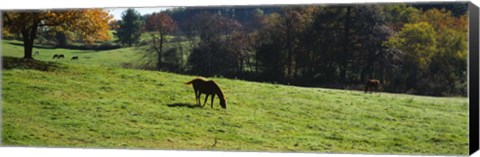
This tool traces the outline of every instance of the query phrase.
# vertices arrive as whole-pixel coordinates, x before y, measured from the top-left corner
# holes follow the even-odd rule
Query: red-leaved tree
[[[145,24],[146,30],[148,30],[153,31],[150,33],[152,42],[151,46],[155,51],[157,54],[157,68],[158,70],[162,68],[163,59],[164,45],[167,35],[171,34],[172,33],[176,30],[176,25],[174,20],[166,13],[153,13],[152,15],[148,17]]]

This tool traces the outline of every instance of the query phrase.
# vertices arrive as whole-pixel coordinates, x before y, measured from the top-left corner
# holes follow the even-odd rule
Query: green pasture
[[[120,67],[136,63],[142,57],[143,53],[140,53],[138,49],[134,47],[118,49],[102,51],[88,50],[78,50],[55,48],[49,48],[35,47],[32,52],[38,51],[41,53],[32,57],[37,60],[47,61],[51,61],[59,63],[69,64],[92,65],[97,66]],[[21,46],[22,42],[18,41],[10,40],[4,40],[2,44],[2,55],[5,56],[19,57],[23,57],[23,47]],[[66,57],[62,59],[53,59],[53,54],[62,54]],[[79,60],[70,60],[74,56],[78,56]]]
[[[196,105],[192,87],[184,83],[197,77],[171,73],[121,68],[128,64],[137,64],[140,55],[135,48],[125,48],[103,51],[33,48],[41,54],[34,57],[36,61],[21,60],[23,49],[16,41],[4,40],[2,44],[2,52],[4,68],[2,72],[2,145],[13,146],[36,146],[59,147],[173,149],[202,150],[300,152],[424,154],[455,154],[468,155],[468,100],[463,97],[433,97],[386,93],[366,94],[359,91],[339,90],[320,88],[308,88],[221,78],[210,78],[217,82],[227,97],[227,109],[221,109],[217,98],[212,109],[209,104],[203,108]],[[65,54],[66,59],[52,59],[53,54]],[[70,56],[79,56],[79,60],[71,61]]]

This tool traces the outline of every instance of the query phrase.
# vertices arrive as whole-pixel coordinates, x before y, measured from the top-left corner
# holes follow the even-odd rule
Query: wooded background
[[[76,30],[60,29],[65,27],[53,27],[54,22],[59,19],[83,15],[79,14],[63,15],[58,14],[50,27],[44,22],[36,22],[48,26],[38,30],[39,36],[32,39],[37,41],[44,40],[57,47],[76,48],[74,41],[88,41],[89,48],[106,49],[135,46],[144,51],[146,64],[138,68],[165,71],[209,77],[213,76],[303,86],[361,90],[367,79],[380,79],[384,91],[389,92],[439,96],[467,96],[467,25],[467,3],[461,3],[390,4],[320,5],[290,6],[255,6],[207,8],[201,7],[181,7],[142,16],[134,8],[125,11],[121,20],[115,21],[100,11],[90,11],[91,17],[64,25],[86,26]],[[21,29],[7,26],[21,25],[7,20],[3,32],[5,38],[20,38],[22,33]],[[116,42],[97,42],[97,47],[91,45],[95,39],[110,40],[105,32],[112,31]],[[26,31],[23,40],[28,44],[31,38]],[[108,27],[100,25],[102,20],[109,22]],[[16,18],[11,12],[6,18]],[[47,21],[46,17],[36,21]],[[89,27],[96,22],[100,27],[95,26]]]

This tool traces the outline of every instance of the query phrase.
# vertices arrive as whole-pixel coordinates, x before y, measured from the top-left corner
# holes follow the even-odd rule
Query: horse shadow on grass
[[[194,108],[200,108],[202,107],[196,104],[182,103],[172,103],[174,104],[169,104],[166,106],[171,107],[179,107]]]

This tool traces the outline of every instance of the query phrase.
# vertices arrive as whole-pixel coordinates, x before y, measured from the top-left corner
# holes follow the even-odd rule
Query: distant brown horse
[[[373,92],[377,92],[379,87],[380,87],[380,81],[376,79],[371,79],[367,81],[365,85],[365,93],[369,92],[367,91]]]
[[[191,81],[186,83],[187,84],[192,84],[195,93],[195,97],[198,105],[204,106],[210,94],[211,96],[212,94],[211,101],[211,108],[213,108],[213,103],[215,95],[219,95],[218,96],[220,100],[220,106],[225,109],[226,109],[226,100],[224,95],[222,91],[218,85],[213,81],[211,80],[207,80],[203,78],[196,78]],[[206,97],[203,105],[200,104],[200,97],[202,93],[206,94]]]

